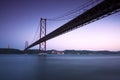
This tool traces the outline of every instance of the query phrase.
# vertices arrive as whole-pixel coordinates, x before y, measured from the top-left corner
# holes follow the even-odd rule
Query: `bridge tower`
[[[25,41],[25,48],[29,47],[28,46],[28,41]],[[29,51],[26,50],[23,52],[27,53]]]
[[[40,39],[44,37],[45,35],[46,37],[46,19],[41,18],[40,21]],[[39,49],[40,53],[46,53],[46,41],[43,42],[39,44]]]
[[[10,48],[10,44],[8,44],[8,50]]]
[[[29,47],[28,46],[28,41],[25,41],[25,48]]]

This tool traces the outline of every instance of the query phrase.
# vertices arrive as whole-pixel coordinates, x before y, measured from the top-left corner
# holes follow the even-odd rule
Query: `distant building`
[[[52,54],[64,54],[64,52],[62,51],[58,51],[54,50],[53,49]]]

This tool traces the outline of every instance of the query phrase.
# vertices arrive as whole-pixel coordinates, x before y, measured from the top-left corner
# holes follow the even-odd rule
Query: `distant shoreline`
[[[52,50],[47,50],[47,53],[50,54],[58,54],[56,53],[52,53],[55,52],[61,52],[65,54],[78,54],[83,55],[83,54],[87,55],[92,54],[107,54],[105,55],[110,54],[120,54],[120,51],[97,51],[83,50],[66,50],[62,51]],[[0,54],[25,54],[25,52],[23,50],[8,48],[10,49],[6,48],[0,48]],[[38,54],[39,52],[39,50],[35,49],[30,49],[32,50],[28,50],[26,53],[31,54]]]

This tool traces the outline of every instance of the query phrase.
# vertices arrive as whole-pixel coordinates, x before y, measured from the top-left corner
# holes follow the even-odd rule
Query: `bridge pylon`
[[[25,48],[27,48],[29,43],[27,42],[29,41],[25,41]],[[27,53],[27,50],[25,50],[24,53]]]
[[[40,21],[40,39],[44,37],[45,35],[46,37],[46,19],[41,18]],[[46,52],[46,41],[45,41],[39,44],[39,52],[43,54],[47,53]]]
[[[25,48],[29,47],[28,46],[28,41],[25,41]]]
[[[10,48],[10,44],[8,44],[8,50]]]

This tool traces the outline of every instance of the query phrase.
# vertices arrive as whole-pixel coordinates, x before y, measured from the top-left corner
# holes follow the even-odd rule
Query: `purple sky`
[[[24,49],[25,45],[25,41],[29,41],[29,45],[33,39],[34,35],[39,24],[40,18],[51,18],[62,15],[63,14],[71,10],[72,10],[86,2],[90,0],[0,0],[0,48],[7,48],[7,46],[9,43],[11,48]],[[85,26],[81,28],[79,28],[70,32],[57,37],[48,41],[47,42],[47,47],[48,51],[50,49],[64,50],[66,49],[85,50],[112,50],[116,51],[120,50],[120,12],[119,12],[117,13],[116,13],[103,19],[96,21]],[[68,20],[64,21],[47,21],[47,33],[48,33],[59,27],[64,24]],[[37,46],[33,48],[38,48]],[[94,1],[96,0],[92,0],[90,1]]]

